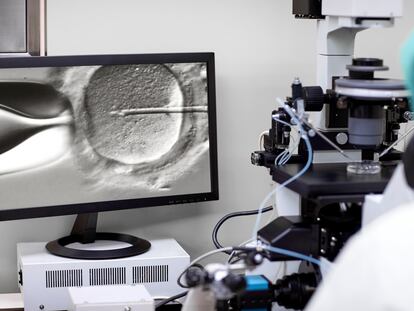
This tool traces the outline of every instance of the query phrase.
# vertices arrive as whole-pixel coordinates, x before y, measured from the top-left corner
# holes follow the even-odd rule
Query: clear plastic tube
[[[267,131],[265,131],[261,133],[259,137],[259,143],[258,141],[259,150],[262,151],[263,149],[263,140],[264,136],[269,132]]]
[[[273,119],[278,122],[289,127],[293,126],[292,125],[288,123],[287,122],[280,119],[274,116],[273,115]]]
[[[300,144],[296,144],[296,142],[292,150],[286,150],[277,156],[275,160],[275,165],[277,166],[281,166],[286,164],[290,159],[294,151],[298,146]],[[278,122],[287,126],[292,127],[292,125],[274,116],[273,115],[273,119]]]
[[[292,251],[284,249],[274,247],[270,246],[263,246],[263,249],[268,250],[268,251],[282,255],[288,256],[294,258],[305,261],[321,266],[321,261],[312,257],[299,253]]]
[[[188,267],[190,267],[204,259],[212,255],[220,253],[227,251],[233,251],[233,247],[223,247],[225,248],[217,249],[213,250],[206,253],[198,257],[192,261]]]
[[[282,184],[274,188],[264,199],[261,204],[259,208],[259,213],[257,217],[253,232],[252,238],[256,240],[257,238],[257,232],[259,229],[262,213],[263,210],[268,201],[281,189],[285,187],[303,175],[310,167],[312,163],[313,155],[312,145],[311,144],[308,136],[301,123],[296,116],[292,110],[289,106],[285,104],[278,98],[279,103],[283,103],[285,111],[291,116],[292,120],[296,123],[299,128],[299,132],[307,147],[308,157],[307,162],[303,169],[299,173],[292,177]]]
[[[278,166],[282,166],[286,164],[290,159],[292,157],[293,153],[299,145],[299,140],[297,144],[295,141],[294,147],[290,149],[292,150],[287,150],[281,153],[275,160],[275,165]]]
[[[257,245],[259,246],[250,247],[246,247],[246,249],[257,250],[263,249],[268,251],[271,252],[287,256],[319,265],[321,265],[320,261],[312,257],[296,252],[285,249],[279,248],[274,247],[266,245]],[[212,255],[220,253],[226,251],[233,251],[234,247],[225,247],[225,248],[213,250],[204,254],[193,260],[187,268],[190,267],[204,259]],[[249,242],[253,240],[249,240],[245,242]]]

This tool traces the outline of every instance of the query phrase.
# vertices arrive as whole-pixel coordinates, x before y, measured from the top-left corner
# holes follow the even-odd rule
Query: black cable
[[[248,216],[256,215],[259,214],[259,210],[248,210],[250,211],[245,211],[235,212],[228,214],[221,218],[215,226],[212,233],[212,239],[215,246],[218,249],[223,247],[218,240],[218,232],[221,226],[228,220],[235,217]],[[271,206],[264,208],[261,213],[265,213],[270,211],[274,208]],[[229,251],[225,251],[226,254],[230,255],[232,253]]]
[[[194,264],[185,269],[179,276],[177,280],[177,283],[180,287],[185,288],[190,288],[190,287],[182,283],[181,280],[185,273],[192,267],[197,267],[201,269],[205,269],[204,268],[202,265],[195,263],[197,264]]]
[[[186,291],[176,295],[163,300],[156,304],[155,309],[156,310],[165,305],[168,303],[183,297],[187,295],[188,291]]]

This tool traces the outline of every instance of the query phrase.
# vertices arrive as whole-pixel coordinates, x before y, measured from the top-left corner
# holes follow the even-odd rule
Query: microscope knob
[[[352,62],[353,67],[354,66],[371,67],[383,67],[384,65],[384,63],[382,59],[374,58],[354,58]]]
[[[303,87],[302,97],[305,102],[305,110],[308,111],[320,111],[323,109],[324,101],[324,94],[323,89],[319,86],[313,86],[309,87]]]
[[[237,293],[242,291],[246,288],[247,284],[245,277],[244,277],[240,275],[230,273],[229,275],[228,275],[222,280],[224,285],[232,291],[232,292]]]
[[[190,288],[205,284],[208,278],[207,272],[202,268],[197,266],[191,266],[187,271],[185,275],[185,279],[187,284]]]
[[[349,71],[349,78],[353,79],[362,80],[374,80],[374,72],[379,71],[385,71],[389,69],[386,65],[385,67],[382,59],[372,58],[356,58],[352,60],[352,65],[349,65],[346,67]]]
[[[317,276],[313,273],[295,273],[295,274],[286,276],[282,279],[279,279],[274,286],[274,294],[275,300],[281,307],[285,307],[287,309],[299,310],[303,310],[309,301],[317,287],[318,283]]]

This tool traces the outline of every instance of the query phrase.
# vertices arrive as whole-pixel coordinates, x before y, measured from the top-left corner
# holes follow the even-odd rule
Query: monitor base
[[[151,244],[149,241],[126,234],[112,233],[97,233],[96,230],[98,213],[91,213],[89,214],[82,214],[78,215],[70,235],[47,243],[46,248],[50,253],[57,256],[75,259],[98,260],[113,259],[130,257],[142,254],[146,252],[151,248]],[[106,250],[88,250],[72,248],[67,246],[74,243],[91,244],[98,240],[121,242],[132,245],[127,247]]]

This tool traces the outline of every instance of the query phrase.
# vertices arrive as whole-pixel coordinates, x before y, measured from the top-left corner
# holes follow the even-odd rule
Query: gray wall
[[[315,80],[315,21],[297,21],[291,15],[291,0],[84,0],[48,0],[48,54],[178,52],[203,51],[214,51],[216,55],[217,79],[217,102],[220,200],[216,202],[102,213],[100,217],[100,229],[126,232],[152,239],[171,237],[176,238],[193,257],[213,248],[210,233],[217,220],[223,215],[231,211],[257,208],[263,197],[270,189],[271,181],[265,169],[250,166],[250,152],[257,149],[258,134],[269,127],[269,114],[275,106],[275,97],[289,94],[290,83],[294,76],[300,76],[305,84],[312,84]],[[12,292],[17,290],[15,273],[16,257],[16,242],[47,241],[68,233],[74,220],[73,216],[60,217],[0,223],[0,292]],[[392,29],[370,31],[359,36],[357,44],[357,56],[381,56],[392,69],[390,75],[400,77],[399,58],[399,47],[414,26],[414,3],[406,0],[405,18]],[[247,239],[251,234],[253,219],[230,221],[222,230],[221,239],[224,244],[235,244]]]

